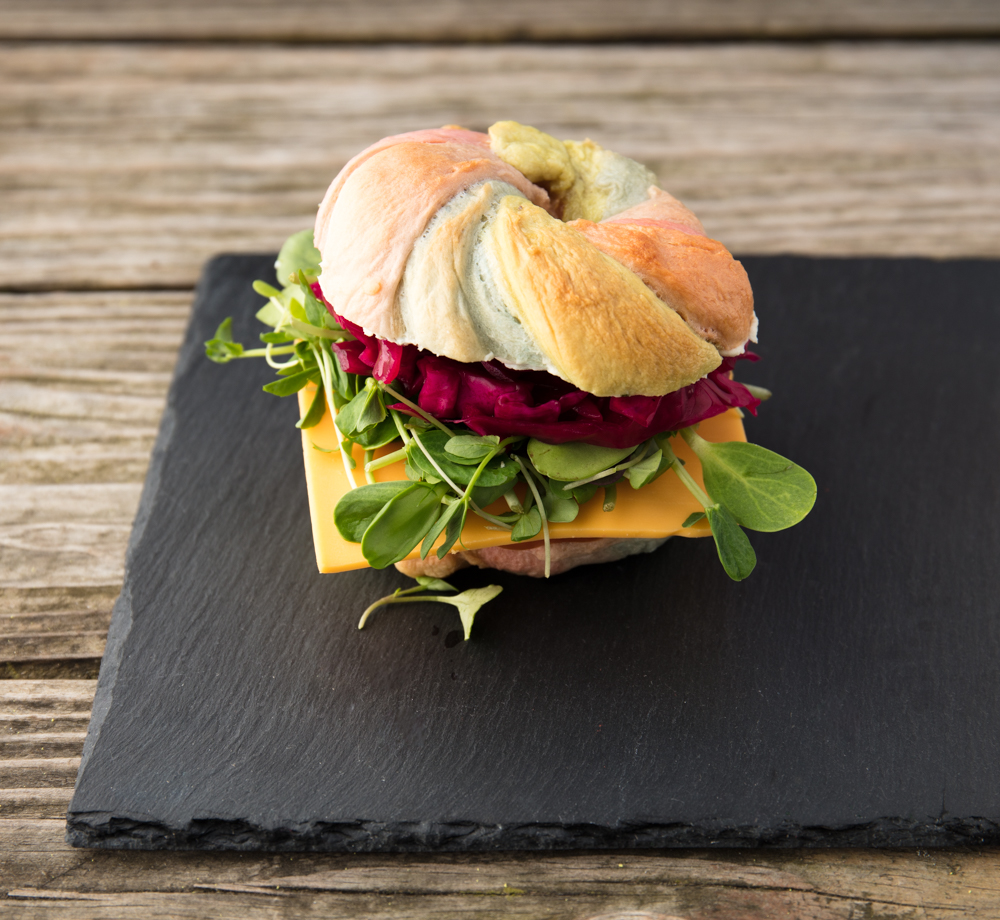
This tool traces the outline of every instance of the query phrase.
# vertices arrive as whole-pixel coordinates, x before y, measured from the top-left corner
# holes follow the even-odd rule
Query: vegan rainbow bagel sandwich
[[[225,322],[207,348],[217,361],[263,354],[280,375],[264,389],[282,396],[298,392],[317,553],[335,526],[344,565],[326,563],[326,569],[392,565],[425,581],[469,564],[540,576],[655,548],[671,535],[713,536],[724,568],[735,579],[745,578],[756,560],[743,529],[778,531],[803,519],[815,500],[815,482],[801,467],[745,440],[739,419],[769,394],[733,380],[733,368],[756,339],[757,323],[747,274],[722,244],[708,237],[696,216],[656,184],[656,177],[638,162],[589,142],[564,141],[509,120],[480,133],[453,126],[386,137],[354,157],[335,178],[319,208],[314,231],[295,235],[285,244],[276,264],[280,290],[260,282],[254,287],[269,300],[257,316],[270,327],[261,349],[243,350]]]

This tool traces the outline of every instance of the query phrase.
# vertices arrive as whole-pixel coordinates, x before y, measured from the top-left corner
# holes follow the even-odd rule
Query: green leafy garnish
[[[228,317],[218,327],[213,338],[205,342],[206,356],[211,360],[217,363],[226,363],[231,360],[242,356],[244,351],[243,346],[233,341],[232,332],[232,318]]]
[[[365,610],[357,627],[362,629],[371,613],[378,607],[396,603],[417,602],[436,602],[450,604],[458,609],[466,642],[470,638],[475,616],[483,606],[502,592],[502,587],[497,585],[469,589],[452,597],[438,595],[412,596],[426,590],[447,590],[452,591],[457,590],[445,581],[418,576],[418,586],[408,589],[397,589],[394,593],[375,602]]]
[[[421,545],[421,557],[426,558],[441,533],[446,531],[446,538],[437,552],[438,558],[443,558],[458,539],[464,526],[468,505],[467,501],[460,500],[450,503],[441,515],[426,534]]]
[[[815,504],[816,484],[807,471],[769,450],[743,442],[713,443],[700,437],[693,426],[679,433],[702,462],[704,488],[687,472],[671,446],[672,430],[629,448],[608,448],[577,442],[555,445],[535,439],[478,435],[460,423],[438,420],[407,395],[399,381],[384,382],[344,371],[333,344],[353,340],[311,288],[320,274],[320,255],[308,230],[288,238],[275,263],[280,288],[258,280],[253,289],[266,300],[255,316],[270,329],[259,336],[262,347],[248,348],[234,340],[231,319],[225,320],[205,344],[207,357],[220,365],[236,359],[263,357],[278,376],[263,388],[270,394],[289,397],[313,382],[317,388],[297,427],[313,429],[329,411],[337,439],[335,447],[313,449],[340,453],[350,490],[339,500],[333,516],[343,539],[360,544],[365,559],[377,569],[405,559],[418,545],[423,559],[434,549],[442,559],[459,543],[469,514],[479,515],[491,528],[508,530],[512,543],[543,538],[546,577],[551,569],[550,523],[570,523],[601,490],[604,510],[614,509],[622,477],[637,491],[672,469],[703,508],[684,520],[685,529],[706,518],[722,565],[731,578],[742,581],[754,569],[756,557],[743,528],[770,533],[800,522]],[[457,606],[468,638],[476,610],[501,590],[498,586],[467,591],[452,597],[423,595],[424,591],[455,591],[440,579],[420,578],[417,586],[381,599],[364,613],[360,626],[375,607],[388,603],[434,600]],[[406,481],[376,483],[375,471],[402,461]],[[364,486],[355,477],[354,446],[364,451]],[[509,511],[493,513],[484,510],[503,497]],[[747,385],[758,399],[768,399],[770,391]]]
[[[453,440],[436,428],[420,434],[419,439],[409,450],[409,460],[416,467],[431,475],[444,475],[459,485],[469,485],[474,475],[478,484],[484,486],[499,486],[511,483],[518,477],[518,467],[497,454],[500,439],[471,464],[464,458],[456,458],[447,447]],[[492,460],[481,469],[483,459],[489,456]]]
[[[757,445],[741,442],[712,443],[702,438],[690,427],[682,432],[683,437],[701,461],[705,486],[710,495],[725,506],[740,525],[756,531],[771,532],[783,530],[801,521],[814,506],[817,489],[813,477],[802,468],[778,454]]]
[[[350,491],[341,498],[334,510],[334,522],[342,537],[349,542],[360,543],[366,531],[374,519],[389,501],[414,484],[407,481],[393,481],[366,485]]]
[[[326,405],[324,392],[322,387],[317,387],[312,401],[308,410],[304,416],[296,423],[296,427],[302,429],[306,429],[314,427],[319,424],[326,411]]]
[[[321,255],[314,243],[312,230],[304,230],[290,236],[281,248],[275,264],[276,274],[281,284],[289,284],[298,281],[312,282],[316,280],[320,273],[320,263]]]
[[[346,437],[358,433],[364,432],[387,419],[387,411],[383,402],[381,392],[373,378],[368,378],[362,391],[349,401],[337,415],[336,426]]]
[[[519,516],[517,521],[512,528],[511,539],[514,542],[521,542],[533,539],[541,531],[542,525],[542,520],[537,507],[532,507],[529,511]]]
[[[443,487],[422,483],[412,483],[389,500],[368,525],[361,540],[361,549],[365,558],[373,568],[380,569],[403,560],[421,541],[441,513],[441,498],[445,491]]]
[[[662,450],[657,449],[634,465],[625,470],[624,475],[629,481],[633,489],[639,489],[658,478],[670,468],[670,463],[664,458]]]
[[[755,566],[756,558],[747,538],[737,523],[721,504],[713,501],[686,470],[682,460],[675,455],[667,439],[663,438],[659,443],[665,457],[676,474],[704,509],[703,516],[708,518],[719,558],[727,574],[736,581],[746,578]],[[691,515],[684,524],[698,520],[701,516]]]
[[[717,504],[706,507],[705,512],[709,522],[719,557],[727,574],[735,581],[741,581],[750,575],[756,564],[756,555],[746,535],[724,506]]]
[[[609,448],[578,442],[571,442],[555,445],[532,439],[527,444],[527,453],[534,467],[540,474],[549,478],[565,482],[584,480],[610,470],[619,462],[634,452],[636,447],[624,449]]]
[[[699,512],[695,512],[688,516],[682,524],[682,528],[689,528],[706,517],[706,513],[703,511]]]
[[[500,438],[496,436],[479,437],[475,436],[456,436],[448,440],[444,446],[446,453],[457,463],[476,465],[500,443]]]
[[[318,382],[319,374],[314,369],[310,369],[282,377],[264,386],[264,391],[277,396],[286,396],[294,394],[311,382]]]

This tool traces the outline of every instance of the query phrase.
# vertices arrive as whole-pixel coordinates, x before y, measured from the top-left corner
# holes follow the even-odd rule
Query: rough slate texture
[[[69,814],[69,841],[84,846],[376,850],[732,845],[921,845],[1000,841],[1000,618],[998,610],[1000,404],[990,355],[1000,332],[1000,264],[977,261],[746,259],[762,319],[762,362],[741,374],[778,394],[748,426],[749,438],[795,459],[815,474],[821,492],[812,516],[791,532],[752,535],[760,563],[747,583],[728,581],[709,541],[672,541],[653,556],[575,571],[544,582],[476,571],[454,579],[464,587],[496,580],[506,591],[480,613],[472,642],[461,643],[452,607],[415,605],[379,611],[362,633],[354,627],[364,605],[407,581],[392,571],[319,576],[313,563],[294,405],[259,392],[270,372],[257,361],[218,367],[200,357],[200,344],[226,314],[250,315],[256,301],[247,284],[269,272],[269,257],[222,257],[210,263],[203,280],[130,545],[125,588],[115,611],[84,757]],[[254,322],[241,319],[236,334],[251,340]]]

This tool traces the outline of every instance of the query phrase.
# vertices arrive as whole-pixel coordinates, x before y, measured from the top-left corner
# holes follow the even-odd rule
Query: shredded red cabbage
[[[757,360],[758,356],[752,353],[723,358],[721,365],[699,381],[664,396],[595,397],[546,372],[512,370],[496,361],[468,364],[425,352],[412,345],[398,345],[366,334],[362,328],[339,316],[323,297],[318,283],[312,288],[341,326],[357,338],[354,342],[332,343],[333,351],[345,372],[373,377],[404,389],[405,395],[434,417],[447,422],[462,423],[480,435],[536,437],[551,444],[578,441],[615,448],[631,447],[661,432],[678,430],[719,414],[731,407],[744,408],[755,415],[759,401],[741,384],[729,378],[738,359]],[[405,405],[397,404],[393,408],[409,412]]]

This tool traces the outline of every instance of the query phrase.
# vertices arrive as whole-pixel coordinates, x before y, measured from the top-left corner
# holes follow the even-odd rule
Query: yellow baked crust
[[[721,364],[718,349],[700,337],[633,272],[598,249],[579,232],[519,196],[504,197],[490,227],[494,254],[500,267],[496,277],[512,312],[553,362],[559,376],[595,396],[663,395],[693,383]]]

